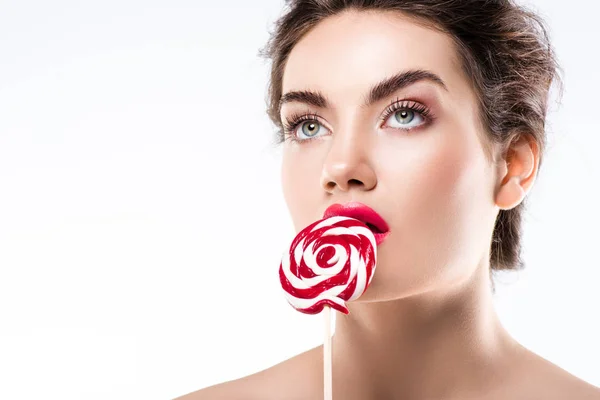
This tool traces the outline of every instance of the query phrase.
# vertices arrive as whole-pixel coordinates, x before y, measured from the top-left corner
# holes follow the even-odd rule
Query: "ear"
[[[495,196],[495,203],[501,210],[508,210],[513,208],[520,204],[531,188],[537,175],[539,160],[539,147],[531,135],[526,135],[521,136],[518,140],[512,143],[507,151],[506,158],[499,163],[499,175],[500,183]]]

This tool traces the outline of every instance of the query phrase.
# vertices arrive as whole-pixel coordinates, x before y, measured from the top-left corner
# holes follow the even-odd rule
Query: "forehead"
[[[290,54],[283,74],[282,92],[307,89],[321,90],[334,100],[358,101],[357,95],[363,95],[368,88],[382,79],[407,69],[423,69],[432,71],[443,79],[452,94],[452,86],[460,85],[461,77],[457,56],[452,39],[444,33],[417,23],[412,19],[398,12],[364,11],[347,11],[321,21],[296,44]]]

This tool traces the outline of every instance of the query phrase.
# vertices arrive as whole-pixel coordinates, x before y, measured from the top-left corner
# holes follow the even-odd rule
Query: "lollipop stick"
[[[324,353],[324,400],[332,400],[332,367],[331,344],[331,310],[329,306],[324,306],[325,318],[325,325],[324,348],[323,355]]]

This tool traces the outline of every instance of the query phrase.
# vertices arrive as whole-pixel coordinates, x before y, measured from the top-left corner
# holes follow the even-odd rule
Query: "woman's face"
[[[478,121],[475,95],[463,75],[450,37],[431,29],[417,25],[401,14],[356,12],[352,11],[325,19],[298,42],[291,52],[283,77],[283,95],[296,91],[308,91],[322,94],[326,102],[312,104],[302,101],[283,102],[280,114],[282,121],[288,124],[296,113],[316,120],[302,121],[290,133],[299,141],[286,140],[283,145],[282,182],[285,199],[297,232],[321,217],[330,204],[359,201],[373,208],[388,222],[390,233],[378,247],[378,262],[373,281],[361,301],[387,300],[453,285],[468,278],[480,263],[487,263],[492,230],[498,210],[494,202],[496,172],[486,158],[479,139],[482,129]],[[380,86],[371,92],[372,88],[385,79],[412,70],[423,70],[436,75],[444,84],[427,78],[402,86],[403,78],[391,82],[391,87]],[[397,109],[388,109],[392,103],[397,103]]]

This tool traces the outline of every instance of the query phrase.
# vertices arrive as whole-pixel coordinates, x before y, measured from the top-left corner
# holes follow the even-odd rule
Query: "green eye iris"
[[[414,118],[414,112],[411,110],[402,110],[395,113],[394,114],[396,120],[401,123],[410,123]],[[400,115],[402,119],[398,118],[398,115]]]
[[[315,135],[318,131],[318,125],[320,125],[316,122],[312,121],[310,122],[306,122],[302,124],[302,133],[309,137],[311,137]],[[304,128],[309,127],[306,129]]]

